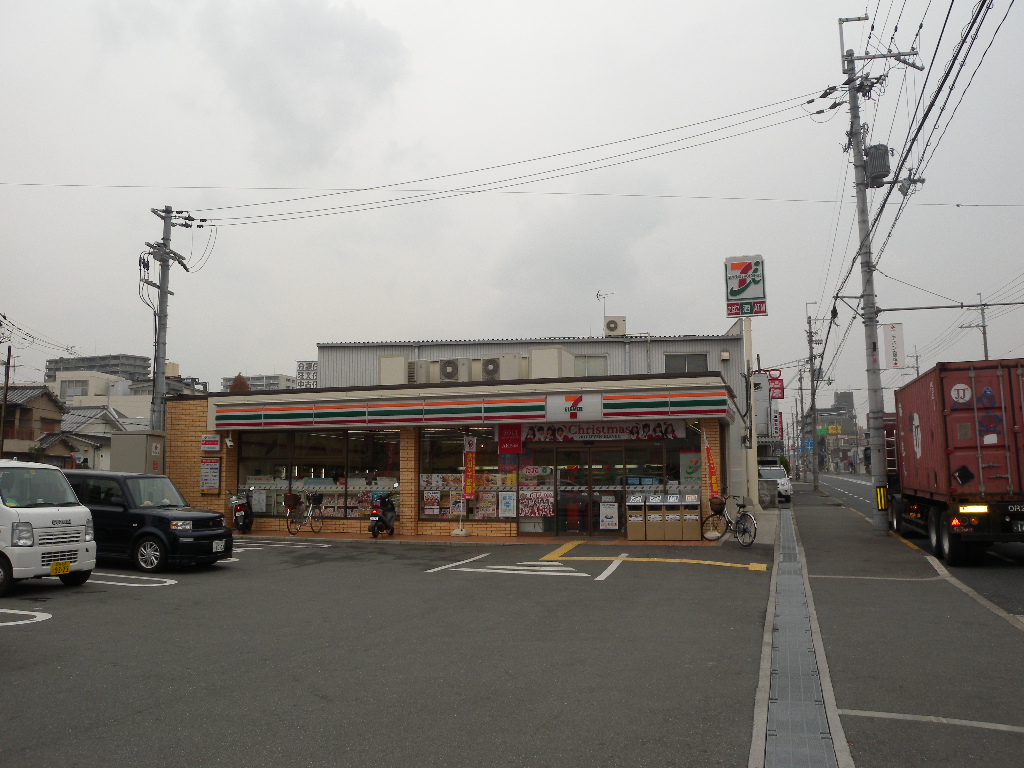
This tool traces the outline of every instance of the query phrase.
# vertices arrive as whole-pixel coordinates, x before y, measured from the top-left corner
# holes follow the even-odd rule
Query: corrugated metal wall
[[[726,382],[742,397],[743,350],[741,337],[698,337],[658,338],[632,337],[624,340],[610,339],[521,340],[502,342],[473,341],[464,343],[438,342],[353,345],[321,345],[318,350],[320,387],[353,386],[371,386],[379,383],[378,357],[390,355],[406,355],[409,360],[439,360],[463,357],[474,359],[493,357],[504,352],[528,356],[531,349],[543,346],[560,346],[575,355],[607,356],[609,375],[633,375],[649,373],[664,373],[666,353],[707,354],[709,370],[720,370]],[[730,359],[723,362],[721,354],[728,351]]]

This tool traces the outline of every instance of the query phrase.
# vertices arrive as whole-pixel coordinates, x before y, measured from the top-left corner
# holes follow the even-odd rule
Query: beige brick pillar
[[[724,496],[725,492],[723,473],[720,424],[717,420],[705,419],[700,421],[700,428],[706,437],[709,448],[714,459],[719,481],[719,490]],[[702,475],[702,518],[710,512],[709,502],[710,496],[710,472],[703,454],[705,446],[701,445],[702,463],[706,468]]]
[[[418,528],[419,506],[419,491],[420,427],[402,427],[400,431],[400,457],[399,478],[401,495],[399,508],[400,516],[397,533],[404,535],[416,535]]]

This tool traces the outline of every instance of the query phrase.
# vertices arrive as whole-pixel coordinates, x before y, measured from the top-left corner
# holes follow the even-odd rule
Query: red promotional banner
[[[702,437],[704,446],[709,485],[709,498],[716,498],[720,496],[720,487],[716,464],[709,444],[705,435],[702,430]]]
[[[477,476],[476,475],[476,460],[477,456],[476,452],[466,452],[464,455],[464,464],[465,470],[463,490],[463,498],[466,500],[471,500],[475,498]]]
[[[769,378],[769,389],[770,399],[777,400],[785,398],[784,383],[781,378]]]
[[[519,424],[503,424],[498,426],[498,455],[518,454],[522,454],[522,446],[523,442],[522,438],[523,430]]]

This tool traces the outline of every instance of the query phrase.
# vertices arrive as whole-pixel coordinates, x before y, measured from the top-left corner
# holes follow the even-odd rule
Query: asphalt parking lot
[[[714,547],[627,547],[585,543],[557,548],[549,543],[503,546],[239,539],[235,560],[207,568],[176,569],[147,580],[126,569],[102,565],[88,584],[72,590],[51,579],[23,583],[0,607],[0,646],[7,661],[0,715],[8,726],[0,761],[3,765],[739,765],[747,762],[773,551],[770,541],[744,551],[733,541]]]

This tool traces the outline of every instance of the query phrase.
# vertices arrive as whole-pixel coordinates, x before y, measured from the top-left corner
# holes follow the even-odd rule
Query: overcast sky
[[[842,83],[837,19],[866,13],[863,5],[817,0],[773,2],[451,0],[148,2],[0,2],[0,183],[0,248],[4,264],[0,310],[10,321],[78,354],[153,354],[153,312],[139,299],[139,254],[162,233],[151,208],[169,205],[220,221],[211,250],[212,229],[174,229],[172,245],[194,268],[172,271],[168,358],[217,389],[222,376],[294,372],[296,360],[315,359],[317,342],[599,335],[604,291],[609,315],[625,315],[632,333],[717,334],[726,331],[722,261],[735,255],[764,255],[770,316],[754,320],[755,349],[766,368],[806,357],[806,310],[825,317],[855,251],[852,170],[843,149],[850,120],[846,105],[816,116],[836,98],[817,99],[828,86]],[[961,102],[959,98],[1010,2],[995,0],[928,149],[925,182],[906,206],[880,259],[876,282],[881,307],[1024,299],[1022,242],[1022,17],[1011,11]],[[881,60],[868,71],[889,77],[863,109],[873,142],[902,150],[917,99],[927,101],[976,5],[956,1],[939,45],[948,3],[870,1],[873,23],[846,24],[847,46],[908,49],[917,38],[925,73]],[[978,312],[920,311],[881,316],[905,324],[907,351],[920,350],[922,363],[982,357],[981,332],[956,326],[978,322]],[[857,321],[832,365],[853,313],[842,303],[824,356],[836,388],[857,390],[858,411],[866,411],[863,326]],[[1023,313],[991,308],[989,342],[992,357],[1024,355]],[[16,344],[17,381],[39,380],[53,346]],[[877,252],[902,198],[897,192],[881,222]],[[859,267],[841,293],[860,294]]]

